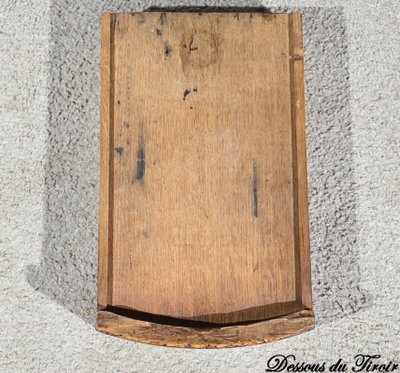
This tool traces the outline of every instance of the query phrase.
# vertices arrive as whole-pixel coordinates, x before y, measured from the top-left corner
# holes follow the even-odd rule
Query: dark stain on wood
[[[189,89],[185,89],[183,93],[183,100],[185,100],[188,95],[189,95],[190,91]]]
[[[264,21],[270,22],[274,20],[276,16],[276,14],[270,13],[262,13],[262,17]]]
[[[137,153],[136,168],[133,180],[134,183],[143,183],[144,181],[145,169],[145,146],[143,130],[143,124],[141,124],[140,129],[140,135],[138,148]]]
[[[114,150],[121,156],[124,150],[125,149],[121,146],[117,146],[119,147],[115,147]]]
[[[164,54],[165,58],[171,57],[170,56],[172,52],[172,49],[167,43],[164,47]]]
[[[162,36],[162,31],[158,28],[156,28],[156,32],[157,36],[161,36],[160,37]]]
[[[254,217],[258,217],[258,183],[257,170],[257,166],[256,161],[253,161],[253,179],[252,183],[253,203],[253,215]]]
[[[163,25],[166,19],[166,14],[167,13],[163,12],[160,14],[159,21],[161,25]]]

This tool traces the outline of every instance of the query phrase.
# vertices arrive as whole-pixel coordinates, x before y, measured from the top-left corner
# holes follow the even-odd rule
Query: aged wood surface
[[[311,278],[310,255],[309,225],[308,212],[308,195],[307,174],[305,116],[304,78],[303,39],[301,15],[298,13],[293,13],[289,17],[291,68],[291,100],[292,122],[293,129],[292,134],[293,154],[294,158],[293,167],[294,191],[295,241],[298,245],[295,250],[296,254],[297,296],[298,301],[306,308],[312,308]]]
[[[111,306],[159,315],[224,324],[252,320],[261,320],[312,308],[308,222],[303,54],[301,19],[300,14],[228,13],[148,13],[102,15],[100,208],[98,301],[100,309]],[[155,325],[99,311],[99,330],[115,334],[120,322],[125,338],[158,343],[144,334],[176,327]],[[296,334],[311,327],[311,316],[307,316],[305,326],[285,317],[252,324],[262,326],[264,337],[247,324],[241,345],[269,340],[270,326],[283,328],[280,335]],[[175,332],[187,336],[197,334],[197,330]],[[209,336],[210,346],[218,343]],[[215,328],[211,335],[223,329]],[[221,342],[221,334],[214,337]]]
[[[218,328],[195,328],[157,324],[133,319],[105,311],[99,311],[97,317],[97,330],[112,335],[126,339],[141,342],[174,347],[209,348],[220,348],[242,346],[274,341],[296,335],[314,328],[314,315],[312,311],[304,310],[274,319],[243,325],[237,325]]]
[[[112,277],[109,268],[109,253],[112,249],[112,221],[110,217],[112,207],[111,202],[112,186],[110,182],[110,176],[112,161],[112,141],[113,137],[111,135],[113,103],[112,99],[113,83],[111,80],[111,75],[112,58],[111,47],[113,35],[113,15],[106,13],[102,15],[101,24],[101,86],[100,109],[101,122],[100,125],[100,177],[99,200],[99,234],[98,279],[97,289],[98,295],[98,304],[99,308],[104,308],[108,302],[108,277]]]

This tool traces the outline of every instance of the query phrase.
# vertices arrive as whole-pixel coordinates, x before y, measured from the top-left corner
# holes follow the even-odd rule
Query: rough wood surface
[[[113,34],[113,16],[108,13],[102,14],[101,25],[101,81],[100,114],[101,118],[100,129],[100,177],[99,200],[99,229],[98,282],[97,286],[98,298],[98,308],[104,308],[108,302],[108,278],[111,277],[110,267],[109,253],[112,249],[112,221],[111,216],[112,208],[112,181],[110,175],[112,163],[112,123],[113,101],[112,97],[113,83],[111,80],[112,75],[112,49],[111,49]]]
[[[110,306],[179,318],[221,323],[266,319],[312,307],[308,228],[302,35],[300,15],[249,13],[151,13],[104,14],[102,19],[101,122],[101,153],[99,263],[99,308]]]
[[[296,253],[297,289],[297,299],[305,308],[312,308],[311,278],[310,255],[309,223],[308,210],[308,196],[306,148],[306,122],[304,88],[304,60],[302,24],[301,15],[298,13],[294,13],[289,16],[290,44],[291,66],[291,74],[292,132],[293,155],[294,159],[293,166],[294,193],[295,241],[298,246],[295,251]]]
[[[315,324],[314,315],[312,311],[307,310],[294,313],[274,319],[243,325],[239,325],[216,328],[194,328],[179,326],[164,325],[132,319],[124,316],[117,315],[111,312],[103,311],[99,311],[97,317],[97,330],[112,335],[126,339],[141,342],[174,347],[209,348],[220,348],[242,346],[274,341],[296,335],[309,330],[313,329]]]

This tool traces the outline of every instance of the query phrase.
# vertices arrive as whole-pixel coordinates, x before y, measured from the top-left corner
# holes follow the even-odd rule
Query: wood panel
[[[265,319],[312,308],[308,224],[302,30],[300,14],[228,13],[150,13],[104,14],[102,20],[100,225],[99,240],[99,309],[109,306],[157,315],[222,324]]]

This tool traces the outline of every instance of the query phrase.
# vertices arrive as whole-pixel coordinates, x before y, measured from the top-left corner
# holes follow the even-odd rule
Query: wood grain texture
[[[192,328],[180,326],[163,325],[134,319],[114,314],[115,313],[104,311],[99,311],[97,315],[97,330],[104,333],[130,340],[158,345],[174,347],[205,348],[220,348],[244,346],[275,341],[293,336],[313,329],[315,324],[313,311],[307,310],[303,310],[274,319],[243,325],[239,325],[216,328]]]
[[[312,308],[311,275],[310,252],[308,202],[307,163],[306,140],[306,121],[304,87],[304,55],[302,25],[301,13],[294,13],[289,16],[290,40],[291,70],[291,101],[292,107],[293,145],[294,163],[293,161],[294,181],[294,193],[295,209],[294,213],[296,217],[295,226],[295,240],[298,246],[296,253],[297,268],[298,284],[298,299],[302,304],[304,308]]]
[[[98,301],[100,310],[110,306],[157,315],[222,324],[267,319],[312,308],[308,219],[302,29],[300,14],[228,13],[149,13],[102,15],[100,216]]]
[[[109,296],[108,279],[112,277],[110,269],[109,253],[112,249],[112,237],[111,210],[112,186],[110,180],[110,173],[112,169],[112,154],[111,152],[113,139],[112,134],[113,89],[112,72],[112,40],[114,32],[113,27],[113,15],[106,13],[101,17],[101,77],[100,82],[101,86],[100,109],[101,122],[100,129],[100,174],[99,203],[99,228],[98,245],[99,249],[98,262],[98,307],[103,308],[108,304]]]

